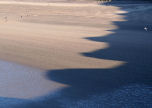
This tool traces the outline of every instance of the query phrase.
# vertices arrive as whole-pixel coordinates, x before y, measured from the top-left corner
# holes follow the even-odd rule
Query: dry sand
[[[119,8],[108,6],[109,7],[103,6],[101,7],[94,4],[90,5],[82,4],[49,3],[51,4],[43,3],[22,2],[4,1],[0,1],[0,57],[1,60],[10,61],[10,63],[1,61],[2,71],[1,79],[2,84],[1,85],[0,96],[4,97],[23,98],[33,98],[47,94],[67,86],[47,79],[45,77],[45,72],[48,70],[72,68],[113,68],[124,64],[126,62],[122,61],[100,59],[92,58],[84,56],[80,53],[94,51],[98,49],[104,49],[109,47],[108,43],[104,42],[95,42],[85,39],[86,37],[105,36],[112,33],[112,32],[106,30],[117,28],[110,22],[117,20],[122,20],[121,16],[116,15],[117,13],[124,12],[119,10]],[[11,76],[11,72],[14,76],[11,78],[4,78],[8,75]],[[110,10],[105,11],[108,7]],[[16,83],[19,81],[21,83]],[[26,82],[30,81],[30,83]],[[113,12],[110,11],[113,10]]]
[[[111,29],[116,27],[110,23],[116,19],[120,19],[122,18],[115,14],[119,11],[118,8],[108,6],[115,12],[108,11],[104,11],[105,15],[103,16],[101,11],[108,8],[104,6],[102,7],[96,6],[96,8],[88,6],[89,7],[83,7],[75,6],[71,7],[57,6],[59,7],[49,6],[44,7],[38,6],[22,6],[15,4],[17,5],[1,5],[0,12],[1,10],[1,23],[0,30],[1,28],[0,34],[1,32],[0,41],[0,50],[1,54],[0,55],[1,59],[7,60],[40,68],[45,69],[81,68],[110,68],[118,66],[122,64],[122,61],[104,60],[100,60],[93,58],[85,57],[80,54],[84,52],[89,52],[95,50],[103,48],[109,48],[108,43],[102,42],[95,42],[89,41],[83,38],[89,37],[96,36],[104,36],[110,34],[111,32],[105,30]],[[7,16],[7,22],[4,21],[4,16]],[[103,28],[102,25],[106,25]]]

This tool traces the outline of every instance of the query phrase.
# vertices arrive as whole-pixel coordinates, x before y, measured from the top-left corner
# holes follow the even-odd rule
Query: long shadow
[[[152,23],[150,19],[152,16],[152,9],[148,9],[145,14],[145,11],[136,11],[128,13],[120,14],[125,17],[126,21],[120,22],[113,22],[114,25],[118,26],[118,29],[110,30],[114,33],[104,37],[99,36],[97,37],[93,37],[85,38],[91,41],[106,42],[111,46],[106,49],[101,49],[91,52],[82,53],[82,56],[84,56],[101,59],[115,60],[119,60],[127,62],[125,65],[118,67],[110,69],[72,69],[56,70],[52,70],[48,71],[46,77],[51,80],[53,80],[60,83],[69,85],[69,87],[62,89],[58,95],[53,97],[48,96],[43,99],[33,101],[27,104],[28,103],[18,105],[11,108],[151,108],[152,106],[152,31],[145,31],[144,28],[147,24],[151,25]],[[120,9],[125,10],[129,7],[123,5],[119,5],[115,3],[110,3],[110,5],[116,6],[122,8]],[[133,5],[131,8],[135,8]]]
[[[152,93],[151,89],[152,85],[152,32],[148,27],[148,31],[144,31],[144,27],[148,25],[152,25],[151,17],[152,19],[152,9],[150,9],[145,11],[138,8],[143,5],[138,3],[139,7],[134,7],[133,4],[127,5],[122,5],[115,3],[109,3],[111,5],[119,7],[123,10],[130,11],[129,13],[121,14],[126,21],[121,22],[117,21],[112,23],[118,27],[118,29],[112,30],[114,33],[104,37],[93,37],[85,38],[91,41],[106,42],[108,43],[110,47],[106,49],[100,49],[92,52],[82,53],[83,57],[84,56],[101,59],[115,60],[119,60],[127,62],[124,66],[119,67],[111,69],[74,69],[54,70],[49,71],[47,77],[55,81],[66,84],[70,85],[70,87],[65,89],[60,92],[62,92],[60,98],[66,97],[70,100],[76,101],[85,100],[78,106],[85,107],[92,101],[88,101],[89,97],[96,96],[100,97],[100,102],[98,102],[98,107],[105,108],[148,108],[152,107]],[[96,100],[91,100],[95,103],[90,103],[95,105]],[[101,102],[106,98],[105,103]],[[132,10],[127,10],[129,6]],[[121,95],[122,90],[125,92]],[[110,97],[106,94],[110,93]],[[152,4],[150,4],[145,6],[147,7]],[[103,97],[106,95],[108,97]],[[109,5],[108,3],[105,5]],[[87,102],[84,101],[87,100]]]

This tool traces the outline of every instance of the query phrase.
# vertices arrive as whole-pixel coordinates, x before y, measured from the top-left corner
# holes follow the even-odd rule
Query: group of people
[[[4,22],[8,22],[8,16],[4,16],[3,19]],[[30,16],[30,11],[28,10],[26,10],[26,16]],[[23,18],[22,14],[21,17],[20,15],[18,21],[21,21]]]
[[[4,16],[4,22],[8,22],[8,17],[6,16]],[[20,16],[20,20],[22,20],[23,16]]]

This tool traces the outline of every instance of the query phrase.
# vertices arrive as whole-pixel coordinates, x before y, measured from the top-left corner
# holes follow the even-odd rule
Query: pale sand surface
[[[104,49],[109,47],[108,43],[102,42],[95,42],[83,39],[87,37],[98,36],[103,36],[113,33],[105,30],[116,28],[116,26],[112,25],[110,21],[118,20],[122,20],[122,18],[115,14],[121,12],[118,8],[114,7],[107,7],[114,11],[112,12],[109,10],[104,12],[104,17],[101,11],[108,8],[104,6],[100,7],[96,5],[92,5],[97,8],[91,7],[88,5],[81,6],[73,4],[55,4],[55,6],[47,6],[43,7],[45,3],[40,4],[17,2],[6,2],[2,1],[4,2],[0,2],[1,7],[0,8],[0,59],[8,61],[11,61],[11,63],[6,62],[2,62],[3,71],[1,77],[2,77],[1,82],[3,82],[0,86],[2,88],[4,88],[0,90],[0,96],[4,97],[19,98],[33,98],[47,94],[52,93],[57,90],[65,87],[69,85],[67,85],[52,81],[45,78],[45,71],[50,70],[58,69],[75,68],[103,68],[103,69],[116,67],[124,64],[126,62],[122,61],[99,59],[82,56],[81,53],[86,52],[94,51],[98,49]],[[5,17],[7,17],[8,22],[5,22]],[[65,7],[65,5],[71,6],[73,7]],[[100,20],[104,18],[104,22]],[[5,78],[7,74],[9,78]],[[18,64],[22,64],[21,66],[16,65]],[[11,74],[14,74],[10,79]],[[19,81],[21,83],[16,83]],[[29,81],[31,83],[26,83]],[[14,64],[13,62],[18,63]],[[34,68],[27,68],[32,67]]]
[[[78,3],[74,4],[76,3],[72,4],[73,3],[56,3],[48,2],[50,3],[42,2],[30,2],[16,1],[0,1],[0,4],[9,4],[13,5],[17,4],[21,5],[25,5],[38,6],[67,6],[65,7],[71,6],[69,7],[73,6],[71,7],[75,6],[80,7],[88,6],[86,7],[90,6],[94,6],[97,7],[97,4],[88,3],[86,4],[82,3],[84,4],[80,3],[82,4]]]
[[[1,28],[0,34],[1,32],[0,41],[0,51],[1,53],[0,58],[10,60],[19,63],[28,65],[44,69],[73,68],[110,68],[115,67],[121,65],[124,61],[102,60],[82,56],[80,53],[84,52],[88,52],[99,49],[103,48],[109,48],[108,43],[102,42],[94,42],[83,39],[87,37],[107,35],[113,32],[105,31],[111,28],[117,28],[111,24],[110,20],[112,21],[116,19],[120,19],[122,18],[115,14],[120,10],[114,7],[110,7],[114,12],[107,11],[104,16],[99,12],[108,7],[100,7],[88,9],[91,7],[83,7],[83,12],[79,12],[79,7],[61,7],[63,6],[57,7],[38,7],[28,6],[28,10],[26,6],[19,7],[10,5],[2,5],[0,9],[1,13],[1,23],[0,30]],[[8,16],[8,22],[4,22],[3,16]],[[104,22],[100,20],[103,19],[105,18]],[[20,16],[24,16],[21,20]],[[102,25],[106,25],[104,26],[101,28]],[[8,8],[11,9],[11,10],[6,9]]]
[[[48,3],[96,3],[96,1],[94,0],[0,0],[1,1],[11,1],[15,2],[13,1],[20,2],[34,2],[37,3],[35,2]]]

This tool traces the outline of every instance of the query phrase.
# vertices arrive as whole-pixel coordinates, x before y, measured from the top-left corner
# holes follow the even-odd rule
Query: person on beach
[[[7,16],[4,16],[4,22],[7,22],[8,20]]]

